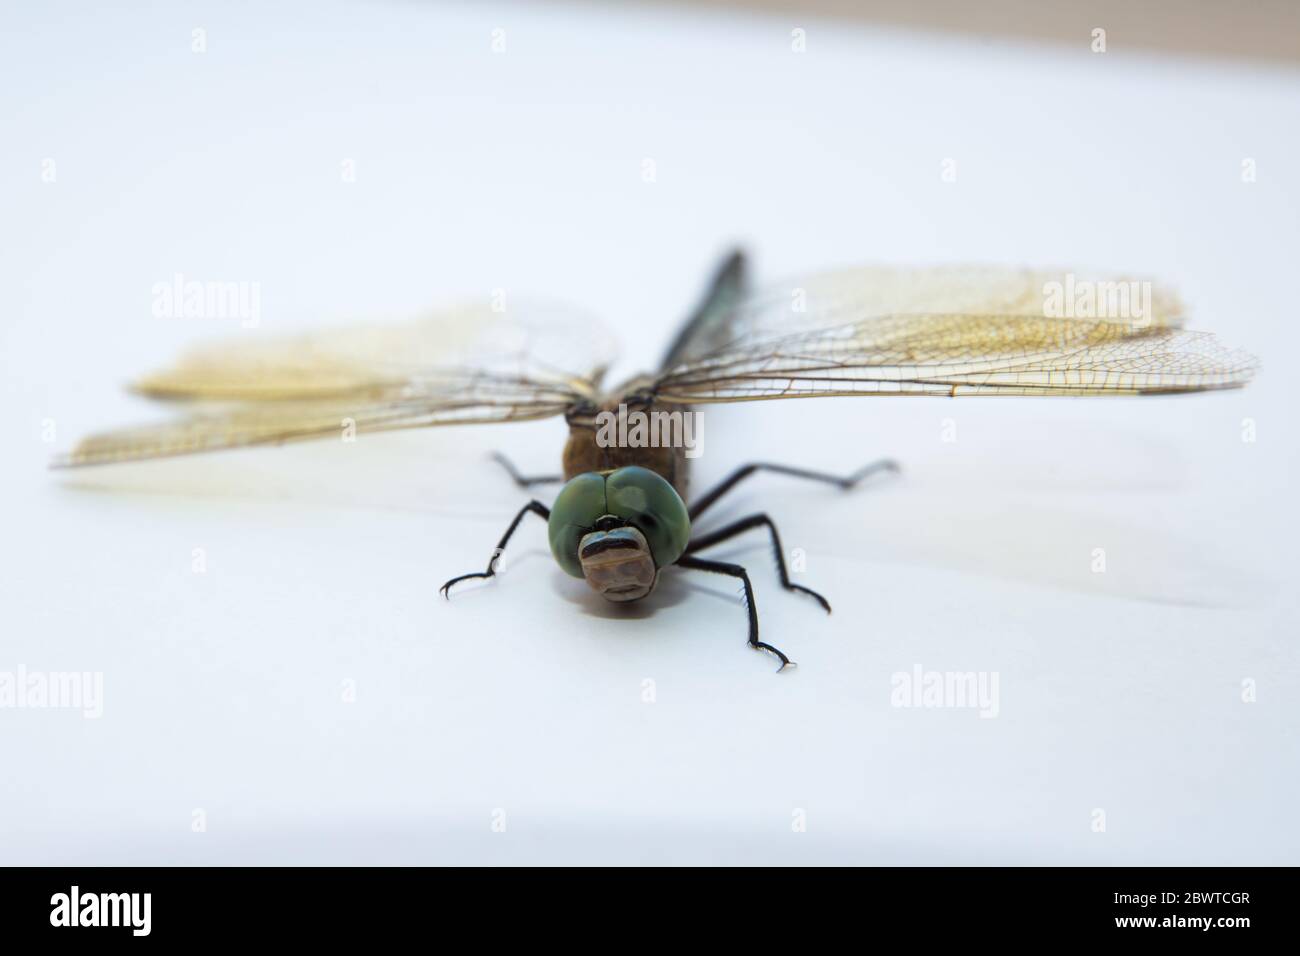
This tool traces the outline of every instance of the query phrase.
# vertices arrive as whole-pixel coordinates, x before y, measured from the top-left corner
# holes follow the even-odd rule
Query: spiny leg
[[[486,571],[464,574],[447,581],[439,590],[449,601],[451,588],[461,581],[477,578],[490,578],[496,575],[496,565],[508,542],[525,515],[530,512],[535,513],[545,520],[549,520],[550,510],[538,501],[533,500],[523,507],[515,517],[503,535],[489,560]]]
[[[691,541],[686,548],[686,553],[691,554],[728,540],[756,527],[765,526],[769,529],[780,579],[784,589],[805,593],[818,601],[828,614],[832,609],[824,597],[811,589],[791,582],[784,559],[783,548],[776,526],[767,514],[759,513],[738,520],[719,529]]]
[[[689,510],[689,515],[692,521],[741,481],[760,470],[833,484],[847,491],[870,475],[882,471],[899,472],[899,465],[891,459],[883,459],[868,464],[851,475],[844,477],[772,463],[751,463],[738,468],[735,472],[692,504]]]
[[[559,483],[565,481],[562,475],[531,476],[522,476],[512,462],[501,452],[493,452],[491,457],[505,469],[517,486],[523,489],[527,489],[534,485],[552,483]]]
[[[769,651],[778,657],[783,664],[779,670],[784,670],[788,666],[797,666],[781,651],[774,646],[758,641],[758,619],[753,589],[746,570],[740,565],[705,560],[684,555],[677,560],[676,565],[683,568],[704,571],[726,575],[738,578],[742,581],[749,622],[748,642],[752,648]]]

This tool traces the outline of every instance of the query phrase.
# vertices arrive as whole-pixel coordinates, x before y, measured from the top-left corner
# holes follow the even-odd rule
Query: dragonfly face
[[[674,563],[684,553],[690,536],[690,522],[685,504],[669,482],[648,468],[630,466],[606,472],[588,472],[572,478],[560,492],[551,511],[548,526],[549,544],[558,563],[570,575],[583,578],[609,601],[624,602],[643,598],[652,591],[660,568]]]
[[[591,586],[607,599],[616,602],[634,601],[648,595],[653,588],[657,577],[657,569],[644,535],[634,526],[617,524],[621,519],[606,515],[597,523],[609,530],[597,530],[583,536],[579,543],[579,557],[584,577]]]

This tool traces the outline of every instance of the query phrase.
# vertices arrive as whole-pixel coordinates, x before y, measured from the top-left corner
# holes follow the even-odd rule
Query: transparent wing
[[[450,424],[538,419],[561,413],[574,401],[593,396],[613,353],[610,336],[592,320],[534,305],[503,314],[484,309],[460,310],[409,323],[349,327],[289,338],[249,341],[204,348],[185,357],[174,366],[139,379],[132,388],[148,396],[185,402],[186,416],[172,421],[89,436],[54,465],[75,466],[160,457],[250,445],[339,436],[350,430],[361,432]]]
[[[1248,381],[1257,366],[1252,356],[1220,347],[1209,334],[1181,330],[1182,308],[1176,296],[1141,280],[1080,278],[1068,273],[961,268],[934,270],[865,269],[819,277],[748,297],[712,328],[712,341],[694,341],[690,356],[658,378],[657,393],[667,401],[702,402],[865,394],[1110,394],[1187,391],[1238,386]],[[1055,317],[1060,313],[1115,313],[1115,318]]]
[[[1121,277],[1078,276],[1064,270],[1036,270],[981,266],[950,266],[931,268],[868,266],[829,272],[776,284],[754,292],[743,292],[745,271],[744,257],[736,251],[721,265],[707,300],[728,300],[720,292],[730,292],[738,301],[728,302],[729,308],[705,309],[680,332],[666,366],[709,356],[728,346],[837,325],[867,317],[909,314],[946,314],[1046,316],[1052,291],[1059,289],[1063,316],[1071,317],[1076,311],[1063,309],[1067,297],[1073,306],[1084,289],[1100,290],[1107,306],[1135,281],[1150,292],[1150,315],[1128,315],[1146,325],[1180,326],[1183,306],[1173,291],[1146,280]]]

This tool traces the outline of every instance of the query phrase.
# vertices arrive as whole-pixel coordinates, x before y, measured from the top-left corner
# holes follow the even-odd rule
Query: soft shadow
[[[51,470],[51,482],[67,495],[111,495],[129,499],[171,502],[186,505],[216,501],[292,503],[296,506],[373,510],[451,517],[486,517],[502,510],[487,503],[480,511],[465,508],[466,488],[495,491],[497,500],[515,500],[513,484],[500,467],[476,449],[459,452],[435,441],[421,443],[385,441],[386,436],[376,435],[355,447],[307,443],[275,448],[239,448],[212,455],[190,455],[154,461],[127,462],[81,469]]]
[[[681,569],[669,568],[661,570],[655,590],[646,599],[625,603],[617,603],[606,600],[586,584],[558,570],[553,574],[553,591],[589,616],[605,619],[643,619],[651,616],[657,609],[677,606],[690,597],[691,588],[683,583]]]

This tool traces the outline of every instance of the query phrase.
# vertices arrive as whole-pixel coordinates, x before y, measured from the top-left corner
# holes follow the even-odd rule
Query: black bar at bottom
[[[13,868],[0,870],[0,923],[6,941],[58,942],[61,935],[83,944],[136,939],[205,943],[286,939],[331,945],[408,938],[414,933],[430,942],[457,928],[477,927],[486,942],[503,930],[532,928],[540,945],[559,934],[579,939],[608,924],[623,925],[632,936],[650,939],[674,926],[708,925],[716,932],[759,930],[766,936],[774,920],[786,930],[844,928],[869,947],[901,934],[924,944],[944,941],[1123,939],[1181,944],[1196,937],[1223,943],[1291,935],[1286,873],[1266,869],[1198,868],[727,869],[583,869],[241,868]]]

